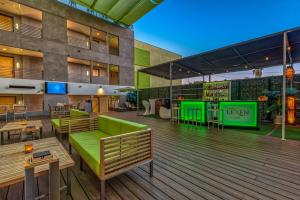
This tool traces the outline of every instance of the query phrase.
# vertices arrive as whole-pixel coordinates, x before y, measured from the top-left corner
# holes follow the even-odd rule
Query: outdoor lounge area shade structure
[[[170,79],[170,66],[172,63],[172,80],[188,78],[201,76],[240,71],[263,68],[281,65],[283,64],[283,36],[286,31],[287,35],[287,46],[289,47],[287,52],[287,63],[295,63],[300,62],[300,27],[298,28],[281,32],[255,39],[243,42],[225,47],[202,53],[165,63],[151,67],[141,69],[140,72],[168,79]]]
[[[131,25],[148,12],[154,8],[162,2],[164,0],[74,0],[74,2],[78,3],[93,10],[102,14],[116,21],[117,22],[130,26]]]
[[[258,69],[283,65],[282,105],[282,140],[285,140],[286,103],[286,72],[287,64],[300,63],[300,27],[298,27],[293,29],[287,30],[262,37],[239,43],[225,47],[191,56],[173,61],[172,61],[148,68],[140,69],[137,76],[137,83],[139,79],[139,72],[140,72],[160,77],[170,80],[170,98],[172,102],[172,98],[172,80],[195,77],[232,72],[254,69]],[[171,104],[171,120],[172,118],[172,103]]]

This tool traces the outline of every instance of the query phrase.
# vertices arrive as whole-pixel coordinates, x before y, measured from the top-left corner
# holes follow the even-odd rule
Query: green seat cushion
[[[51,124],[54,128],[58,128],[60,123],[59,120],[60,119],[51,119]]]
[[[88,164],[95,174],[99,176],[100,170],[100,139],[103,138],[111,136],[107,134],[100,131],[85,131],[87,132],[83,132],[73,133],[69,135],[69,142],[73,147],[79,154],[84,161]]]
[[[76,118],[84,116],[88,116],[90,114],[87,112],[75,109],[70,109],[70,117],[72,118]]]

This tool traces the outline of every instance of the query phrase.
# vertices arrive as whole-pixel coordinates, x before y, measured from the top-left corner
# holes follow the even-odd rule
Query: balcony
[[[1,7],[0,8],[0,30],[4,31],[13,32],[21,34],[25,36],[36,38],[42,38],[42,12],[38,10],[7,0],[0,0]]]
[[[68,44],[72,46],[90,50],[101,53],[114,55],[118,56],[119,54],[119,37],[115,35],[110,34],[104,31],[92,28],[69,20],[67,22],[67,28]]]
[[[0,78],[8,78],[25,79],[42,80],[43,78],[43,57],[42,53],[23,49],[16,48],[0,45]]]
[[[91,62],[91,61],[68,57],[70,58],[67,59],[68,63],[68,82],[83,83],[104,84],[108,84],[109,82],[108,69],[108,65],[104,63],[95,62]]]

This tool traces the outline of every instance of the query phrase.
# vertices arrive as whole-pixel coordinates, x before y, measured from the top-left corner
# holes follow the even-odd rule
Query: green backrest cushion
[[[116,118],[111,117],[103,115],[101,115],[98,117],[99,125],[99,130],[113,136],[123,134],[147,129],[149,127],[146,125],[140,124],[133,122]]]
[[[76,109],[70,109],[70,117],[72,118],[76,118],[84,116],[88,116],[89,114],[89,113],[85,111],[81,111]]]
[[[98,123],[99,130],[105,133],[109,132],[107,131],[108,119],[104,116],[100,115],[98,118],[98,121],[99,125]]]

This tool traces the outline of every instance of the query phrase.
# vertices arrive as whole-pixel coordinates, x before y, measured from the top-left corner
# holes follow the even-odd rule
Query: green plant
[[[265,91],[262,93],[268,97],[268,105],[270,105],[266,108],[266,112],[269,114],[274,115],[281,115],[281,110],[282,106],[281,99],[281,95],[280,91]]]

